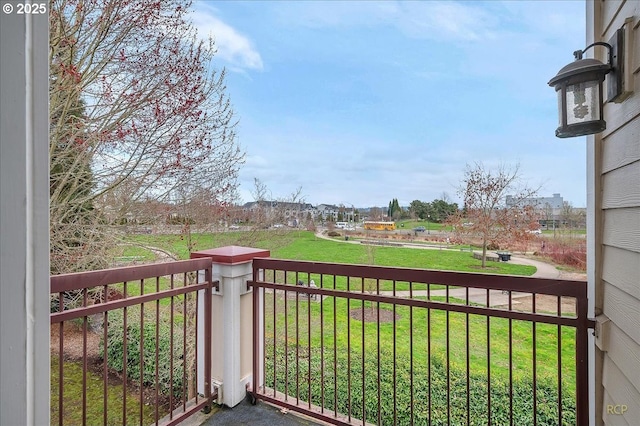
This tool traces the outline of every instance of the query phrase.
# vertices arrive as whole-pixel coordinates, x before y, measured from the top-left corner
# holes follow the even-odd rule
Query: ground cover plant
[[[510,382],[501,377],[495,377],[488,382],[486,376],[472,371],[468,376],[463,368],[448,369],[440,357],[432,356],[430,368],[423,364],[413,364],[413,382],[409,375],[407,365],[395,363],[392,353],[382,349],[380,361],[367,355],[363,360],[361,353],[327,352],[322,358],[319,349],[313,349],[309,355],[309,362],[302,362],[297,369],[277,370],[277,389],[282,392],[288,385],[290,399],[295,401],[297,395],[301,401],[309,401],[308,393],[310,388],[312,404],[319,405],[323,403],[327,410],[333,410],[349,416],[353,419],[365,419],[369,423],[382,425],[393,424],[405,425],[420,424],[443,425],[454,424],[487,425],[489,417],[492,424],[509,424],[512,415],[514,424],[533,424],[534,411],[531,402],[533,383],[525,378],[517,378]],[[537,405],[535,412],[537,424],[559,425],[557,382],[547,377],[538,379],[536,386]],[[560,424],[574,425],[576,420],[575,413],[575,402],[571,394],[565,390],[562,395],[562,411]],[[276,352],[276,366],[287,364],[294,367],[297,354],[292,346],[286,353],[282,348]],[[268,364],[265,372],[268,378],[272,377],[274,364]],[[364,380],[365,393],[359,392]],[[378,394],[378,377],[380,381],[380,398]],[[349,398],[349,381],[353,391]],[[376,372],[364,376],[362,372]],[[488,404],[488,394],[492,400]]]
[[[155,322],[146,321],[142,330],[139,321],[139,309],[129,309],[126,339],[127,337],[127,378],[134,383],[141,383],[145,386],[157,389],[160,396],[168,396],[172,393],[175,400],[182,398],[186,389],[183,351],[184,345],[183,330],[182,325],[184,321],[182,315],[174,316],[174,328],[164,320],[160,322],[157,331]],[[124,315],[122,309],[110,312],[109,321],[108,338],[106,347],[107,363],[110,369],[122,373],[124,360]],[[140,372],[140,343],[141,339],[144,343],[142,350],[144,371]],[[101,341],[100,355],[105,356],[105,344]]]

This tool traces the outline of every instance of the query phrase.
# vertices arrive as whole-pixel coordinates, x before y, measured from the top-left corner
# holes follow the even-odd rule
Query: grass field
[[[65,361],[64,366],[64,414],[61,422],[66,425],[78,425],[83,424],[82,411],[82,393],[86,392],[87,403],[86,424],[91,425],[103,424],[104,411],[103,406],[103,382],[101,376],[88,372],[87,375],[86,390],[83,390],[82,382],[83,374],[83,367],[81,362]],[[127,424],[140,424],[140,405],[138,399],[132,392],[126,396],[127,401],[126,420],[122,419],[123,405],[123,395],[122,386],[118,384],[110,384],[107,389],[108,425]],[[57,424],[58,418],[58,386],[59,382],[58,367],[58,356],[51,355],[51,389],[50,396],[51,418],[52,424]],[[151,424],[155,422],[154,406],[144,405],[142,416],[145,424]]]
[[[286,233],[275,233],[267,231],[246,234],[242,232],[195,234],[191,236],[196,245],[196,251],[230,245],[243,245],[271,250],[271,257],[276,258],[338,263],[363,264],[471,272],[481,272],[529,276],[535,273],[535,267],[502,262],[493,262],[484,269],[481,268],[481,262],[473,258],[468,251],[464,251],[370,246],[326,240],[315,236],[311,231],[293,231]],[[131,243],[159,248],[178,255],[179,259],[186,259],[190,256],[183,238],[179,235],[133,235],[128,238]]]
[[[380,332],[382,349],[392,350],[393,334],[395,328],[398,358],[408,359],[410,355],[409,335],[414,335],[418,350],[414,351],[414,357],[417,363],[425,362],[426,352],[426,337],[429,332],[433,353],[444,354],[448,346],[454,366],[465,365],[467,321],[469,325],[470,364],[473,371],[486,374],[487,368],[487,326],[489,330],[492,354],[490,363],[493,374],[504,379],[509,367],[508,350],[509,320],[502,318],[492,318],[489,325],[485,316],[473,315],[451,312],[447,315],[444,311],[435,309],[430,312],[422,308],[396,307],[395,312],[400,319],[382,324],[379,331],[375,322],[367,323],[350,318],[347,313],[355,309],[362,309],[362,302],[337,299],[335,314],[332,298],[321,303],[311,303],[311,312],[307,312],[310,305],[303,300],[296,313],[295,300],[289,302],[285,322],[283,297],[276,302],[278,317],[275,327],[266,331],[268,337],[284,342],[285,328],[289,331],[288,336],[298,335],[295,339],[312,347],[331,346],[335,337],[338,347],[347,347],[347,334],[351,336],[351,346],[354,351],[361,352],[363,332],[365,337],[365,351],[376,350],[377,333]],[[515,363],[513,371],[517,375],[531,373],[533,346],[531,323],[523,321],[512,321],[513,356]],[[554,374],[557,370],[557,344],[547,344],[556,339],[558,326],[539,324],[536,328],[538,343],[536,357],[539,364],[538,373],[544,375]],[[563,344],[561,356],[565,363],[572,360],[575,353],[575,345]],[[573,328],[567,327],[562,329],[562,340],[569,343],[576,337]],[[305,321],[311,317],[311,335],[305,325],[295,332],[299,317]],[[266,318],[273,318],[272,293],[266,304]],[[393,310],[393,305],[379,304],[380,309]],[[446,341],[447,321],[449,326],[449,345]],[[565,370],[565,377],[571,377],[571,371]],[[336,325],[335,336],[333,332],[334,321]],[[369,308],[369,302],[365,302],[364,307]],[[547,343],[541,347],[540,342]]]
[[[396,222],[397,229],[406,230],[411,230],[416,227],[422,226],[431,231],[451,231],[451,226],[439,223],[433,222],[429,222],[421,220],[404,220]]]
[[[293,308],[295,301],[290,301],[285,312],[283,296],[278,296],[274,322],[265,323],[267,385],[306,399],[310,393],[315,404],[325,399],[325,407],[375,422],[379,406],[384,425],[397,416],[399,424],[410,424],[408,407],[415,401],[420,407],[415,410],[413,422],[418,425],[430,418],[433,424],[441,424],[449,417],[466,424],[466,388],[470,388],[470,424],[483,424],[489,415],[495,424],[507,423],[512,412],[517,423],[530,424],[533,417],[531,405],[532,375],[536,369],[538,404],[536,412],[540,424],[557,421],[558,400],[562,399],[563,423],[571,424],[575,418],[575,332],[572,328],[543,325],[536,325],[536,345],[533,341],[531,323],[417,308],[396,307],[397,320],[389,323],[364,323],[349,317],[350,310],[364,307],[362,303],[337,299],[328,298],[321,303],[300,302],[297,313]],[[274,232],[262,231],[249,233],[239,232],[191,235],[196,251],[234,244],[269,249],[273,258],[356,264],[362,264],[530,276],[536,271],[534,267],[501,262],[489,264],[484,270],[468,251],[421,249],[369,246],[322,239],[307,231]],[[158,247],[183,259],[189,256],[186,243],[180,235],[135,235],[130,237],[130,243],[148,247]],[[350,399],[346,390],[351,386],[361,387],[364,382],[367,390],[364,397],[356,391]],[[272,295],[267,295],[267,318],[274,318]],[[382,382],[384,401],[377,400],[377,374]],[[340,277],[335,284],[338,289],[347,288],[346,278]],[[558,364],[562,372],[562,396],[558,392]],[[492,402],[490,415],[485,401],[490,393]],[[396,290],[404,290],[408,283],[396,283]],[[304,355],[299,364],[296,355],[300,350]],[[433,402],[428,411],[424,404],[426,399]],[[393,412],[394,398],[401,411]],[[359,290],[358,284],[350,283],[350,289]],[[509,387],[514,388],[514,397],[509,397]],[[563,345],[558,349],[558,332]],[[507,349],[512,341],[512,358]],[[512,402],[518,411],[508,409]]]

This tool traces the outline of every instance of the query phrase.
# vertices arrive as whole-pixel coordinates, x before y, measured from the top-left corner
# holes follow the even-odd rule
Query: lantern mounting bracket
[[[589,49],[596,46],[602,46],[607,47],[609,55],[608,61],[608,65],[612,65],[612,45],[608,43],[602,42],[594,42],[586,47],[582,50],[578,50],[573,53],[575,59],[578,60],[583,59],[583,54]]]
[[[623,71],[624,39],[624,29],[618,29],[608,42],[595,42],[589,45],[582,50],[573,51],[574,57],[577,61],[583,59],[583,54],[589,49],[596,46],[605,46],[608,50],[608,59],[607,64],[610,68],[606,77],[607,91],[607,102],[612,102],[617,100],[623,92]]]

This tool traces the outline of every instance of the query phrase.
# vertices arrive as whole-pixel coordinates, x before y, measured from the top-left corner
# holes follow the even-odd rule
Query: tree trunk
[[[483,238],[482,255],[481,264],[481,268],[482,266],[483,270],[486,266],[486,258],[487,244],[487,240],[485,235]]]

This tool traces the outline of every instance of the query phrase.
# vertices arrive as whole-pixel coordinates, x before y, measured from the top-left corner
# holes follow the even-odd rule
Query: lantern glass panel
[[[562,102],[563,97],[563,93],[562,89],[558,89],[560,90],[556,90],[557,95],[558,109],[557,107],[558,115],[558,126],[561,127],[563,126],[563,116],[564,108]]]
[[[591,81],[587,82],[582,82],[567,86],[566,92],[567,100],[566,106],[567,110],[567,125],[583,123],[600,120],[600,105],[599,107],[600,95],[599,91],[601,86],[599,81]]]

